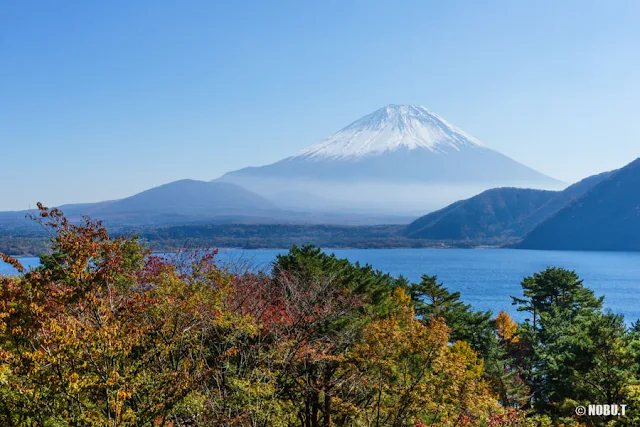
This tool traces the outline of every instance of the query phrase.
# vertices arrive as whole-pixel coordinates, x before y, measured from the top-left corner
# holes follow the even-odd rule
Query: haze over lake
[[[497,249],[476,250],[458,249],[352,249],[334,250],[326,249],[339,257],[363,264],[370,264],[375,268],[396,276],[402,275],[413,281],[418,281],[422,274],[436,275],[451,291],[460,291],[462,300],[481,310],[506,311],[520,322],[525,318],[524,313],[518,313],[512,305],[510,296],[519,296],[521,292],[520,282],[523,278],[550,266],[562,267],[576,271],[587,287],[592,288],[597,296],[604,295],[606,308],[624,316],[628,324],[640,318],[640,252],[600,252],[540,251]],[[268,269],[271,261],[286,250],[220,250],[218,257],[221,264],[248,266],[257,269]],[[36,266],[38,258],[20,258],[24,266]],[[7,274],[13,272],[7,264],[0,264],[0,274]]]

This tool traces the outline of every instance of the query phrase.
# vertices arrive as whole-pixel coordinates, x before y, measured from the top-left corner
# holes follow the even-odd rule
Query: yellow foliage
[[[519,338],[516,334],[518,325],[505,311],[500,311],[500,313],[496,316],[495,321],[498,337],[502,340],[511,343],[515,343],[519,342]]]
[[[449,329],[441,319],[433,319],[426,325],[415,318],[404,292],[397,289],[393,297],[397,305],[395,312],[385,318],[375,320],[365,328],[363,340],[355,350],[358,368],[362,369],[373,404],[361,412],[359,425],[416,425],[423,424],[443,427],[459,425],[461,419],[478,421],[487,419],[493,411],[499,409],[496,401],[490,396],[487,386],[482,378],[482,363],[467,343],[459,342],[448,346]]]

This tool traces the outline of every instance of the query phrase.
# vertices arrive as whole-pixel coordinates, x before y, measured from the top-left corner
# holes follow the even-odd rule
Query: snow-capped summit
[[[313,145],[299,152],[295,157],[302,157],[310,160],[333,159],[350,159],[396,151],[401,148],[412,150],[420,148],[435,152],[445,153],[452,151],[459,151],[463,148],[486,147],[483,143],[448,122],[423,106],[397,105],[392,104],[375,111],[352,123],[318,144]]]
[[[371,208],[397,212],[415,212],[442,207],[456,200],[469,197],[493,187],[506,186],[536,188],[561,188],[563,184],[490,148],[436,114],[421,106],[388,105],[352,123],[320,143],[274,163],[262,166],[245,168],[225,174],[218,180],[242,186],[279,203],[291,206],[307,206],[315,202],[320,210],[341,207],[367,210]],[[308,194],[303,204],[300,194]]]

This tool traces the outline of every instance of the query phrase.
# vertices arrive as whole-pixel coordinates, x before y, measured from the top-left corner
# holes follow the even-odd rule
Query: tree
[[[442,318],[432,318],[426,322],[417,320],[409,296],[400,289],[396,289],[393,298],[396,308],[390,315],[374,321],[365,329],[363,340],[355,349],[356,367],[364,372],[362,386],[365,391],[366,401],[360,414],[361,421],[358,425],[375,426],[398,426],[431,425],[437,426],[476,425],[490,418],[491,411],[499,411],[498,403],[491,398],[486,384],[483,379],[482,363],[468,344],[460,341],[450,347],[448,334],[449,330]]]
[[[526,319],[532,323],[533,328],[537,328],[542,315],[549,313],[552,308],[560,313],[567,314],[573,317],[601,310],[603,303],[603,297],[596,298],[591,290],[585,287],[575,272],[560,268],[550,268],[523,279],[522,285],[524,298],[512,297],[514,305],[518,305],[518,311],[530,312],[532,319]]]
[[[40,207],[40,222],[52,233],[51,254],[41,256],[41,266],[27,272],[17,260],[0,253],[0,258],[20,271],[12,277],[0,276],[0,424],[8,426],[139,426],[332,427],[393,427],[550,426],[554,423],[578,424],[567,415],[576,404],[629,402],[635,407],[640,399],[637,385],[639,344],[637,326],[628,332],[621,317],[601,312],[602,299],[596,299],[573,272],[553,268],[523,280],[525,297],[514,301],[536,319],[518,326],[504,311],[492,320],[488,312],[475,312],[434,278],[426,275],[418,285],[338,258],[312,247],[296,248],[278,258],[270,272],[229,271],[217,268],[215,251],[191,251],[176,259],[153,256],[136,237],[111,237],[101,223],[87,218],[75,225],[68,222],[59,210]],[[596,425],[612,420],[589,420]],[[526,415],[521,407],[536,410]]]
[[[279,422],[292,426],[297,420],[301,426],[331,426],[334,418],[341,415],[354,397],[348,386],[351,375],[340,368],[359,335],[361,310],[364,299],[332,279],[295,276],[283,270],[270,277],[259,275],[247,275],[239,279],[234,299],[235,309],[250,314],[259,328],[256,336],[242,344],[231,368],[237,379],[231,392],[237,406],[231,410],[242,412],[248,407],[253,408],[248,415],[251,425],[274,425]]]
[[[633,381],[631,368],[633,361],[629,351],[629,339],[622,317],[602,313],[603,298],[596,298],[591,290],[587,288],[574,272],[558,268],[549,268],[522,281],[525,298],[513,298],[518,310],[530,312],[533,320],[528,319],[519,329],[518,334],[526,353],[522,361],[523,375],[533,392],[532,406],[538,411],[550,415],[558,420],[572,415],[575,406],[594,402],[611,403],[620,403],[625,389]]]
[[[490,363],[486,368],[489,380],[492,385],[492,389],[499,397],[500,402],[503,406],[518,409],[525,407],[530,397],[527,385],[523,379],[521,363],[523,355],[523,348],[518,333],[518,324],[505,311],[501,311],[494,320],[497,339],[497,344],[493,357],[488,358]]]
[[[220,376],[224,352],[213,354],[212,349],[226,350],[231,347],[234,336],[251,332],[250,321],[223,310],[223,302],[233,283],[205,257],[192,264],[193,270],[187,273],[160,259],[151,256],[135,239],[111,238],[100,223],[86,219],[79,225],[71,225],[57,209],[50,210],[40,206],[42,219],[53,234],[52,255],[43,256],[41,266],[18,277],[0,279],[0,358],[2,377],[0,385],[0,424],[10,426],[16,425],[52,426],[56,425],[113,426],[167,425],[194,422],[205,409],[204,405],[195,405],[205,377]],[[217,346],[202,345],[218,339]]]
[[[489,348],[493,346],[494,336],[491,321],[491,312],[474,311],[470,305],[465,304],[460,300],[460,292],[450,292],[442,283],[437,281],[437,276],[423,275],[420,282],[409,285],[409,291],[417,316],[428,322],[430,318],[441,317],[450,329],[450,336],[451,342],[460,341],[468,342],[474,349],[482,354],[488,353]]]
[[[277,256],[276,260],[273,264],[273,271],[276,275],[282,271],[300,280],[308,282],[321,279],[333,281],[337,286],[348,289],[355,294],[367,297],[367,303],[371,305],[370,308],[385,303],[395,288],[408,285],[402,277],[396,278],[374,269],[370,265],[362,266],[358,263],[351,263],[346,259],[339,259],[333,254],[326,254],[319,248],[308,245],[301,247],[293,246],[286,254]]]
[[[409,290],[409,294],[415,308],[415,312],[418,317],[427,319],[437,317],[447,318],[448,317],[453,317],[453,313],[457,311],[467,311],[471,306],[463,304],[460,300],[460,292],[451,292],[444,286],[442,282],[438,283],[437,276],[422,275],[420,283],[411,283]]]

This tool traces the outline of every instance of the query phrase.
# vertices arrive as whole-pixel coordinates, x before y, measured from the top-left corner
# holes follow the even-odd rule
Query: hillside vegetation
[[[502,244],[521,239],[534,229],[612,175],[615,171],[589,177],[561,191],[550,191],[516,188],[499,188],[488,190],[474,197],[454,203],[442,209],[418,218],[406,227],[403,234],[410,238],[453,241],[465,241],[477,244]]]
[[[534,249],[593,250],[640,250],[640,158],[625,167],[615,172],[592,188],[585,194],[568,205],[546,221],[540,224],[527,235],[518,247]]]
[[[519,325],[505,313],[479,312],[461,302],[459,293],[451,292],[434,277],[425,275],[418,284],[328,255],[311,246],[295,247],[275,260],[269,272],[225,271],[216,266],[215,252],[193,252],[172,259],[153,257],[137,238],[111,237],[100,223],[89,221],[71,225],[58,210],[41,209],[41,222],[53,235],[51,253],[41,257],[41,266],[26,272],[15,258],[0,256],[20,272],[17,276],[0,277],[0,424],[8,426],[344,426],[435,427],[490,426],[634,426],[640,422],[640,389],[637,384],[640,368],[640,327],[627,328],[622,317],[602,312],[603,299],[595,297],[574,272],[554,267],[523,279],[523,297],[513,299],[519,310],[529,313],[529,320]],[[574,407],[591,403],[627,404],[627,416],[578,417]]]
[[[487,241],[495,240],[499,241],[519,235],[519,224],[539,208],[556,196],[556,192],[530,189],[508,188],[499,188],[486,191],[470,199],[457,202],[443,209],[424,216],[412,222],[405,230],[405,234],[411,238],[421,238],[447,240]]]

